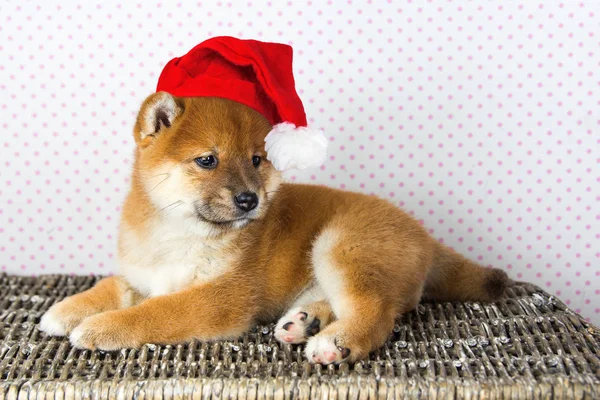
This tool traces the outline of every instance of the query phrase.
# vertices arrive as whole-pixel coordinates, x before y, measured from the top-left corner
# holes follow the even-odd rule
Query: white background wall
[[[116,234],[121,203],[128,189],[133,142],[130,132],[139,103],[152,92],[164,64],[210,36],[227,35],[293,44],[297,85],[312,123],[325,128],[331,142],[330,160],[322,169],[289,175],[291,179],[380,194],[424,220],[433,235],[484,264],[504,268],[513,278],[532,281],[557,295],[588,318],[600,323],[599,204],[600,2],[552,1],[325,1],[209,1],[139,2],[38,0],[0,2],[0,268],[10,273],[29,274],[55,273],[106,274],[114,271]]]

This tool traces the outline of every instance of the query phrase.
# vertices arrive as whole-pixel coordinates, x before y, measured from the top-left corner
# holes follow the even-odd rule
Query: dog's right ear
[[[183,101],[165,92],[158,92],[149,96],[143,103],[138,114],[134,130],[135,139],[139,146],[145,147],[151,143],[162,131],[171,127],[174,122],[183,112]]]

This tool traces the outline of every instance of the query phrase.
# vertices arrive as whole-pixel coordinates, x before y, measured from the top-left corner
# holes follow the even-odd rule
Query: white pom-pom
[[[267,158],[277,170],[281,171],[293,169],[303,169],[320,166],[325,162],[327,153],[327,140],[322,131],[317,129],[312,129],[305,127],[296,127],[293,123],[284,122],[274,126],[272,130],[265,138],[265,149],[267,153]]]

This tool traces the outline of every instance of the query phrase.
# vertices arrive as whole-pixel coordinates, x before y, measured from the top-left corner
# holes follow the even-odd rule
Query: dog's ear
[[[134,130],[135,140],[140,146],[144,147],[151,143],[162,131],[171,127],[175,121],[182,113],[184,109],[183,101],[165,92],[158,92],[149,96],[143,103],[138,114]]]

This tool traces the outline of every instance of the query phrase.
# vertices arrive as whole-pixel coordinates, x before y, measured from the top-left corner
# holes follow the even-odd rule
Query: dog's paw
[[[334,336],[317,335],[309,339],[305,349],[305,355],[310,363],[314,363],[329,364],[333,363],[337,364],[347,359],[351,353],[350,349],[343,347]]]
[[[308,338],[317,334],[320,330],[321,321],[315,316],[303,311],[299,308],[291,310],[279,320],[274,330],[274,335],[276,339],[282,343],[298,344],[306,342]]]
[[[87,315],[69,306],[69,303],[61,302],[52,306],[42,317],[40,321],[39,328],[42,332],[52,336],[64,336],[70,333]]]
[[[67,324],[63,316],[53,307],[52,307],[43,315],[40,321],[39,328],[42,332],[52,336],[65,336],[68,332]]]
[[[105,313],[95,315],[87,318],[71,332],[69,338],[71,343],[74,347],[82,349],[111,351],[126,348],[137,348],[144,344],[139,342],[133,326],[118,316],[119,311],[110,311]]]

